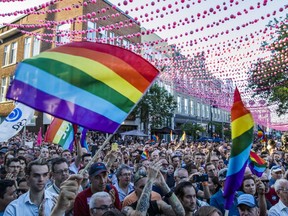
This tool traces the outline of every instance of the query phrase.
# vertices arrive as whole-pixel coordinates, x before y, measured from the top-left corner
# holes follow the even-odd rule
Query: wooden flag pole
[[[97,158],[100,153],[105,147],[109,142],[113,136],[114,134],[115,133],[111,134],[108,137],[97,151],[93,157],[90,161],[85,167],[85,168],[80,171],[80,173],[82,176],[84,172],[89,169],[91,165],[95,162]],[[80,143],[80,138],[79,141]]]

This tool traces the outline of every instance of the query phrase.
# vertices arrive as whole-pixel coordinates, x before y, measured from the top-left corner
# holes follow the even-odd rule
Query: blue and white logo
[[[18,121],[21,117],[22,116],[22,112],[19,108],[15,108],[6,118],[5,121],[10,122],[14,122]]]

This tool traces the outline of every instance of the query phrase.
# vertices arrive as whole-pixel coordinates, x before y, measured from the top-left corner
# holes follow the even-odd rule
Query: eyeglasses
[[[281,188],[278,190],[280,190],[286,193],[288,192],[288,188]]]
[[[54,171],[54,173],[59,174],[65,174],[69,173],[69,169],[66,169],[62,170]]]
[[[189,178],[187,176],[178,176],[178,178],[182,179]]]
[[[27,192],[29,190],[25,189],[17,189],[17,194],[22,193],[23,194]]]
[[[124,173],[122,174],[121,175],[121,176],[128,177],[132,176],[131,175],[131,173]]]
[[[96,207],[92,208],[92,210],[96,209],[99,210],[108,211],[106,210],[114,209],[115,208],[113,204],[109,205],[111,206],[105,205],[101,205],[100,207]]]

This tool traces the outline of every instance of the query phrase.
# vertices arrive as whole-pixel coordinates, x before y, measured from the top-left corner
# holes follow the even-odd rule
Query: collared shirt
[[[114,185],[118,192],[119,196],[120,202],[123,202],[124,198],[129,194],[134,191],[134,184],[130,182],[128,186],[128,190],[126,194],[125,191],[122,190],[119,185],[117,181],[115,185],[114,183]]]
[[[38,206],[33,203],[30,198],[30,189],[27,193],[23,194],[17,199],[11,202],[6,208],[4,214],[4,216],[27,216],[38,216],[39,214],[39,210]],[[51,193],[45,190],[44,195],[44,215],[46,216],[50,216],[51,212],[52,209],[55,203],[54,199],[57,195]]]
[[[57,187],[55,183],[54,183],[45,190],[48,191],[54,194],[55,194],[59,195],[60,193],[60,188]]]
[[[277,204],[270,208],[269,213],[268,211],[268,216],[277,216],[288,215],[288,207],[284,205],[282,201],[280,199],[279,202]]]

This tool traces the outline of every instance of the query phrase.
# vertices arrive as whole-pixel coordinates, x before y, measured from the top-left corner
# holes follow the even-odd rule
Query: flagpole
[[[26,136],[26,123],[23,130],[22,141],[23,141],[22,145],[25,146]]]
[[[97,151],[93,157],[90,161],[85,167],[85,168],[80,171],[80,174],[84,175],[83,174],[84,172],[90,168],[90,167],[95,161],[100,153],[105,147],[111,139],[115,133],[111,134],[110,134],[101,146]],[[79,141],[81,140],[76,140]]]

